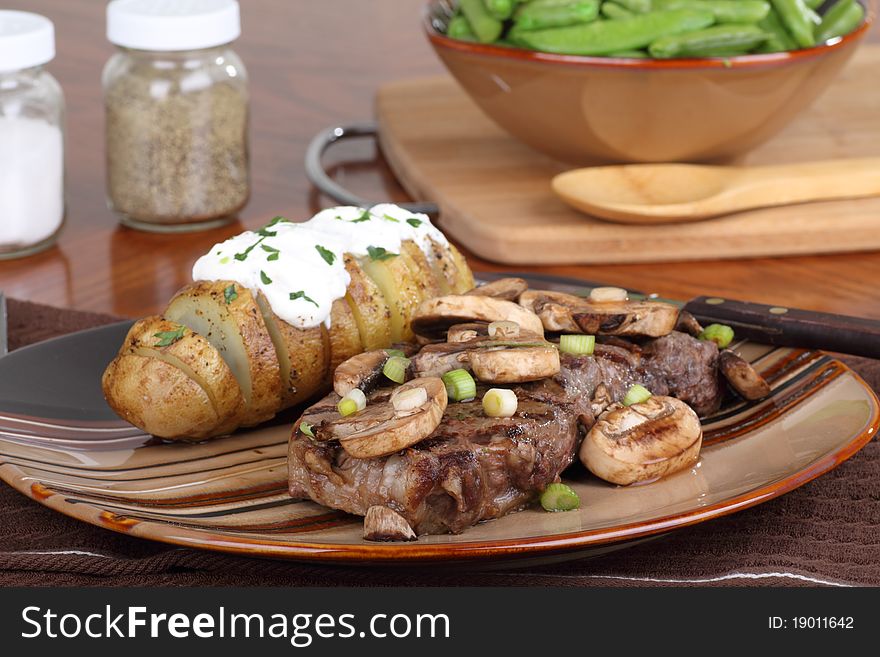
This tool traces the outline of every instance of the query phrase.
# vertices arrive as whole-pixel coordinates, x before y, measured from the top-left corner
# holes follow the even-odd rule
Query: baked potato
[[[123,418],[149,433],[171,440],[201,440],[227,434],[240,427],[253,426],[272,418],[278,412],[328,392],[337,365],[362,351],[386,348],[395,342],[413,340],[410,320],[423,300],[448,292],[463,292],[473,287],[473,277],[463,257],[455,248],[435,241],[427,254],[415,242],[403,240],[399,254],[378,253],[378,257],[343,255],[350,281],[345,295],[333,302],[328,323],[301,329],[279,318],[264,295],[232,280],[198,281],[185,287],[173,297],[162,317],[150,317],[136,323],[116,357],[103,376],[103,391],[111,407]]]

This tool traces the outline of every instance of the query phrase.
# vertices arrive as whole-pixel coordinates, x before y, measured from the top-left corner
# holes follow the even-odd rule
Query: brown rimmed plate
[[[555,515],[532,509],[479,525],[458,536],[429,536],[407,544],[375,544],[362,541],[360,519],[287,496],[285,459],[290,415],[279,418],[274,425],[195,445],[162,443],[119,420],[102,401],[99,378],[130,326],[124,323],[67,336],[23,349],[0,359],[0,478],[35,501],[77,519],[126,534],[182,546],[264,557],[354,564],[574,558],[618,548],[652,536],[745,509],[787,493],[839,465],[866,444],[880,427],[880,402],[866,384],[845,365],[823,353],[746,344],[736,347],[772,382],[773,396],[759,403],[732,402],[705,422],[705,443],[699,464],[692,469],[648,485],[620,488],[603,483],[576,466],[565,477],[581,496],[582,509]],[[535,280],[533,286],[569,290],[577,285]]]

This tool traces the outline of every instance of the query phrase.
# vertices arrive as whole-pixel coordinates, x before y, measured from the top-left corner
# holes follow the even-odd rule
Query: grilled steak
[[[391,456],[369,459],[353,459],[337,443],[316,441],[295,432],[289,444],[290,494],[362,516],[373,505],[387,506],[404,517],[417,534],[460,532],[482,520],[496,518],[526,506],[572,462],[584,426],[592,424],[588,400],[571,396],[554,381],[547,380],[514,387],[520,401],[514,418],[487,418],[479,401],[486,388],[478,389],[477,401],[450,404],[438,429],[427,440]],[[339,397],[333,393],[306,412],[303,420],[314,425],[335,412]],[[387,389],[378,392],[370,402],[383,400],[390,393]]]
[[[709,413],[720,405],[722,392],[717,369],[718,351],[714,343],[702,342],[680,332],[639,345],[615,338],[596,345],[594,356],[562,355],[562,371],[552,379],[513,386],[520,404],[513,418],[487,418],[479,401],[486,388],[478,387],[476,402],[449,403],[439,427],[426,440],[390,456],[366,459],[352,458],[335,441],[321,441],[321,421],[340,417],[335,407],[340,398],[334,393],[307,410],[302,420],[313,426],[318,440],[294,431],[289,448],[290,493],[296,498],[309,498],[326,506],[363,516],[373,506],[386,506],[404,517],[417,534],[458,533],[483,520],[497,518],[528,505],[571,464],[583,434],[594,422],[590,403],[600,383],[605,385],[610,401],[621,401],[630,386],[639,382],[659,395],[677,396],[700,413]],[[371,394],[370,403],[386,401],[391,392],[386,387]]]

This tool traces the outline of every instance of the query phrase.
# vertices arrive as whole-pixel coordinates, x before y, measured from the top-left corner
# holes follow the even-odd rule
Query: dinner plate
[[[270,425],[200,444],[167,443],[151,437],[117,418],[102,399],[100,375],[117,350],[131,323],[126,322],[59,338],[25,348],[0,359],[0,478],[24,494],[58,512],[112,531],[182,546],[255,556],[351,564],[571,559],[620,547],[663,533],[751,507],[791,491],[839,465],[867,443],[880,426],[880,402],[867,385],[845,365],[824,353],[744,343],[735,346],[772,384],[772,396],[755,404],[732,400],[704,422],[704,446],[697,466],[651,484],[621,488],[598,480],[576,464],[563,477],[580,494],[580,510],[554,514],[533,508],[473,527],[460,535],[424,536],[414,543],[380,544],[362,540],[362,519],[287,496],[287,433],[296,413],[286,413]],[[576,292],[584,283],[541,280],[531,282],[536,286]]]

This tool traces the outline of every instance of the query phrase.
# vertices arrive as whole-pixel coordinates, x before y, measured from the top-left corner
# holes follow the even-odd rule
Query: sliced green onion
[[[315,438],[312,428],[312,424],[302,421],[299,426],[299,431],[304,434],[313,438]]]
[[[630,406],[645,402],[653,396],[649,390],[643,386],[636,384],[629,388],[624,398],[623,402],[624,406]]]
[[[403,350],[397,349],[384,349],[385,353],[390,357],[400,357],[404,358],[405,354]]]
[[[474,399],[476,395],[476,384],[474,379],[470,373],[464,369],[456,369],[442,375],[442,380],[445,385],[447,393],[449,399],[456,402],[468,401]]]
[[[730,326],[718,324],[711,324],[704,329],[698,336],[700,340],[715,342],[719,348],[726,348],[733,342],[734,336],[734,331]]]
[[[398,356],[391,356],[386,362],[383,368],[383,373],[387,378],[396,383],[401,384],[405,382],[406,378],[406,371],[410,364],[410,360],[404,357]]]
[[[518,399],[514,391],[509,389],[505,389],[493,388],[486,392],[482,400],[483,409],[486,415],[490,417],[512,417],[516,412],[518,405]]]
[[[561,483],[555,483],[547,486],[540,498],[540,502],[543,508],[549,512],[562,512],[574,510],[580,508],[580,500],[576,492],[570,487]]]
[[[578,355],[591,355],[594,353],[596,338],[591,335],[562,335],[560,338],[559,348],[561,352]]]
[[[348,416],[363,410],[366,406],[366,397],[362,390],[358,388],[354,388],[344,397],[338,403],[337,408],[341,415]]]

